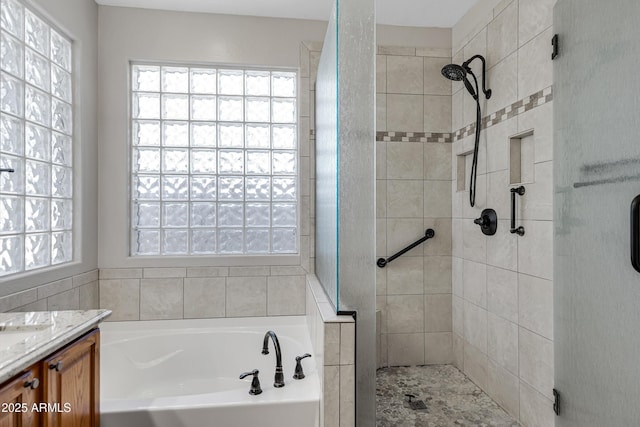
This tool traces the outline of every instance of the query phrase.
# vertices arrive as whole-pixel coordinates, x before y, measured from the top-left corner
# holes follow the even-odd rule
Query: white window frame
[[[269,67],[243,67],[213,64],[154,62],[131,61],[129,65],[129,178],[129,257],[133,259],[160,258],[206,257],[216,259],[236,260],[239,265],[244,265],[249,259],[276,260],[300,256],[300,212],[301,208],[300,183],[299,119],[298,70],[289,68]],[[199,148],[212,148],[219,152],[224,150],[217,141],[215,147],[197,147],[192,142],[192,135],[189,131],[189,146],[172,147],[163,143],[163,135],[158,136],[158,144],[147,145],[146,148],[158,148],[160,165],[164,157],[164,148],[184,148],[188,150],[189,171],[178,173],[188,177],[188,197],[180,202],[188,204],[188,225],[172,229],[163,223],[164,208],[167,203],[162,196],[163,188],[160,184],[160,197],[151,203],[158,204],[158,226],[146,229],[157,231],[158,240],[157,253],[136,253],[137,232],[143,228],[136,226],[137,204],[142,201],[136,198],[136,166],[138,159],[136,152],[136,122],[146,120],[137,118],[136,94],[141,93],[157,94],[161,100],[158,118],[145,119],[159,123],[159,128],[163,130],[163,123],[179,121],[186,123],[190,128],[194,123],[241,124],[244,129],[246,125],[259,124],[272,126],[289,125],[293,126],[294,146],[283,150],[292,153],[295,171],[289,175],[280,175],[270,172],[264,176],[289,179],[293,182],[294,196],[284,202],[295,207],[294,222],[284,227],[277,227],[272,224],[273,215],[270,216],[270,225],[258,228],[268,229],[270,234],[273,229],[294,229],[294,249],[274,253],[270,243],[269,252],[248,251],[244,237],[242,251],[220,251],[220,238],[216,238],[216,252],[193,251],[191,233],[199,230],[191,224],[192,219],[191,215],[194,202],[191,198],[191,179],[199,176],[193,172],[192,153]],[[253,73],[293,74],[295,85],[293,94],[283,97],[270,93],[264,96],[269,98],[270,103],[275,99],[293,100],[294,109],[292,121],[279,123],[271,121],[255,123],[243,116],[242,120],[232,121],[224,121],[216,114],[215,120],[199,120],[191,116],[191,103],[189,103],[189,119],[163,118],[163,95],[181,94],[189,98],[201,95],[199,91],[192,91],[191,81],[186,91],[163,90],[161,76],[158,90],[135,90],[135,67],[186,68],[190,70],[207,70]],[[187,252],[168,252],[163,250],[162,242],[165,230],[179,230],[187,232]],[[162,182],[162,177],[171,174],[162,170],[163,166],[159,166],[159,171],[149,173],[158,177]],[[244,234],[250,227],[246,225],[247,218],[243,213],[243,225],[235,227]],[[242,97],[244,112],[250,95],[243,91],[242,95],[232,95]],[[217,170],[207,175],[216,178],[216,188],[219,178],[226,177]],[[218,99],[226,96],[217,86],[215,92],[210,94]],[[245,171],[233,175],[244,179],[255,177]],[[247,164],[246,152],[251,150],[244,145],[237,149],[243,151],[245,169]],[[220,218],[220,199],[216,198],[213,202],[217,206],[216,217]],[[245,213],[247,205],[252,202],[244,196],[241,202]],[[270,197],[268,201],[261,201],[275,206],[279,202]],[[218,230],[226,228],[217,224],[207,228]],[[268,149],[270,153],[278,150],[270,145]],[[268,192],[273,193],[272,181]],[[215,76],[218,85],[218,74]]]
[[[13,137],[0,141],[0,167],[14,169],[14,173],[0,173],[0,277],[4,279],[35,273],[76,263],[78,250],[75,246],[75,171],[74,162],[76,143],[74,86],[77,73],[74,67],[74,42],[53,23],[28,4],[19,0],[1,0],[3,20],[0,24],[2,43],[8,46],[12,43],[20,47],[21,56],[12,63],[10,55],[3,55],[1,72],[4,84],[20,86],[22,107],[13,109],[2,101],[2,131],[18,136],[18,143]],[[27,108],[29,96],[39,100],[34,104],[47,105],[49,119],[45,120]],[[37,186],[37,179],[29,179],[36,167],[46,172],[46,183]],[[22,253],[18,263],[12,266],[7,264],[7,259],[11,259],[11,249],[17,246]],[[29,212],[35,208],[46,211],[43,221],[37,222]],[[17,27],[9,18],[15,14],[5,14],[10,10],[19,12]],[[40,258],[29,252],[38,252],[38,244],[47,245]],[[29,63],[38,63],[39,67],[28,67],[27,57],[36,58]],[[16,215],[11,214],[20,211],[21,224],[15,221]],[[60,208],[67,211],[60,216]],[[39,142],[35,135],[41,136]]]

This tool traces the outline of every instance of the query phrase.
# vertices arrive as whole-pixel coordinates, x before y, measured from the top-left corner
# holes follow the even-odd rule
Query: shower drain
[[[428,410],[428,408],[424,401],[419,399],[415,400],[416,396],[417,395],[409,394],[405,394],[405,395],[408,399],[409,400],[405,402],[405,407],[408,407],[413,410],[420,410],[424,411]]]

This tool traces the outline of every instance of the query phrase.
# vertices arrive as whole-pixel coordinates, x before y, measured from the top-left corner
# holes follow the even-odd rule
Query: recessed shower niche
[[[509,138],[509,184],[533,183],[535,179],[534,172],[534,164],[535,160],[534,151],[534,130],[531,129]]]

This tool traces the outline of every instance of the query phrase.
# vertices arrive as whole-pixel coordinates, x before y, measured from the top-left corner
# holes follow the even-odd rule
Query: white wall
[[[75,138],[74,165],[75,170],[74,183],[74,194],[76,201],[74,209],[75,241],[75,255],[77,262],[69,265],[45,269],[41,272],[28,274],[0,281],[0,296],[12,294],[63,278],[67,278],[97,268],[97,204],[98,200],[97,167],[97,152],[98,148],[97,133],[97,61],[98,39],[96,30],[98,23],[98,7],[93,1],[81,0],[33,0],[26,3],[38,10],[65,33],[74,41],[75,92],[74,129]]]

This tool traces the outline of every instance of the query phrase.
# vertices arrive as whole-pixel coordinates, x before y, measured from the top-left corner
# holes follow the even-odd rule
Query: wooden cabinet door
[[[40,416],[38,411],[32,411],[34,403],[39,402],[42,388],[40,383],[39,364],[18,377],[4,384],[0,390],[0,423],[0,427],[38,427],[40,424]]]
[[[95,329],[75,342],[44,360],[42,366],[45,381],[43,401],[51,405],[49,409],[43,416],[44,427],[99,427],[99,330]]]

